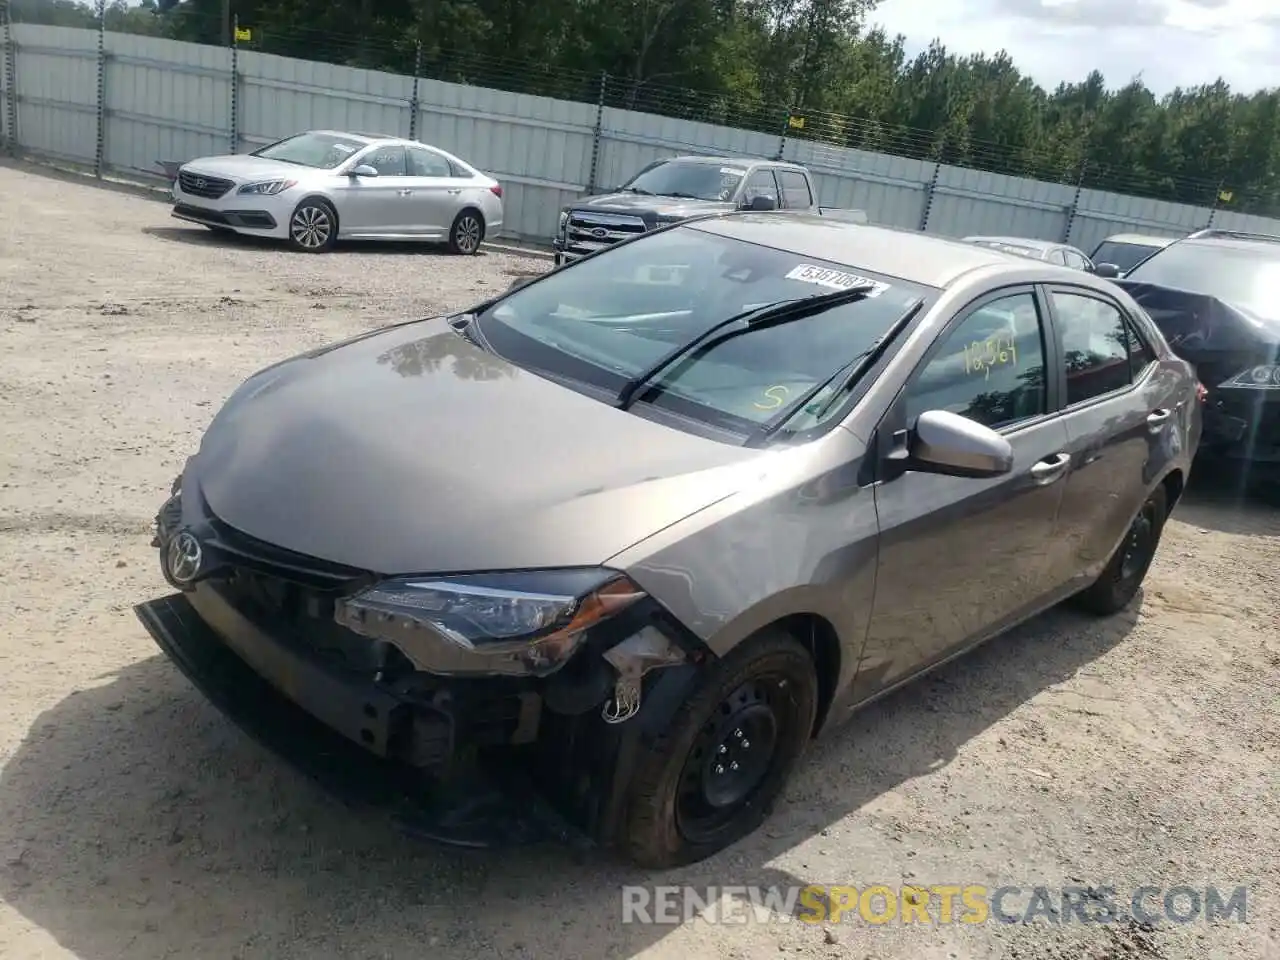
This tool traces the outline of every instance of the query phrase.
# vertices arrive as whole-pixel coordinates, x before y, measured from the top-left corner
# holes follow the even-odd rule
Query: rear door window
[[[425,177],[437,177],[448,178],[455,175],[450,164],[446,158],[432,151],[418,147],[408,148],[409,172],[410,176]]]
[[[1107,301],[1087,294],[1054,290],[1050,294],[1062,343],[1067,384],[1066,405],[1071,406],[1128,387],[1154,358],[1145,344],[1137,336],[1119,308]]]
[[[747,180],[743,195],[744,202],[749,204],[755,198],[761,196],[768,197],[777,203],[779,194],[773,171],[769,169],[760,169],[751,173]]]
[[[782,196],[782,207],[787,208],[807,208],[813,206],[813,199],[807,178],[802,174],[796,171],[786,170],[777,170],[775,172]]]

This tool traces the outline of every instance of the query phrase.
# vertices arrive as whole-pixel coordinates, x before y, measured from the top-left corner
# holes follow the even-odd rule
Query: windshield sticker
[[[349,155],[355,152],[356,147],[348,144],[335,142],[332,146],[333,149],[345,155]]]
[[[836,289],[844,289],[857,286],[872,285],[874,289],[868,293],[868,297],[875,297],[889,289],[889,285],[858,275],[807,264],[800,264],[785,275],[785,279],[791,279]]]
[[[721,167],[719,172],[723,175],[744,176],[746,172],[745,169],[728,167]]]

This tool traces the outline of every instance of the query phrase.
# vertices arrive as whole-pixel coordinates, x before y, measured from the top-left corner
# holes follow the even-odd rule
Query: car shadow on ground
[[[232,726],[160,655],[143,660],[53,705],[41,715],[0,774],[0,899],[83,960],[146,959],[165,957],[472,956],[480,949],[497,956],[629,957],[664,938],[672,928],[621,923],[621,884],[633,883],[801,885],[835,878],[802,876],[769,863],[900,785],[949,764],[966,743],[1042,691],[1069,678],[1126,638],[1136,620],[1136,607],[1104,621],[1057,608],[861,712],[812,749],[785,800],[760,831],[709,861],[654,877],[604,855],[544,846],[504,852],[451,850],[407,841],[381,819],[353,815]]]
[[[1173,514],[1174,519],[1202,528],[1240,536],[1280,536],[1280,485],[1263,485],[1251,482],[1247,473],[1238,469],[1231,469],[1212,463],[1198,463],[1193,467],[1192,478]]]
[[[293,253],[285,241],[213,230],[193,224],[189,226],[155,226],[143,228],[142,232],[162,240],[187,244],[195,246]],[[431,254],[439,256],[454,257],[445,244],[415,241],[339,241],[333,249],[320,256],[328,256],[355,253],[375,253],[385,255],[414,255]],[[473,256],[482,257],[488,254],[483,247]],[[311,255],[296,251],[299,256]]]

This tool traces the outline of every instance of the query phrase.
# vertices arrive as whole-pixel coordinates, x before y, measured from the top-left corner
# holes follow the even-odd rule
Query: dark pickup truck
[[[843,220],[867,222],[863,211],[818,207],[816,190],[808,169],[789,162],[723,157],[681,156],[652,162],[614,192],[581,198],[561,210],[553,244],[557,266],[636,235],[700,215],[741,210],[804,210]]]

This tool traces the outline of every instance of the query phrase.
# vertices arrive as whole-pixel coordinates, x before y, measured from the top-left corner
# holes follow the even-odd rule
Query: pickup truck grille
[[[637,216],[598,213],[576,210],[571,213],[566,226],[565,252],[579,257],[645,232],[647,228],[644,220]]]
[[[189,195],[209,199],[218,199],[228,192],[233,185],[233,181],[226,179],[203,175],[182,170],[178,174],[179,183],[183,192]]]

